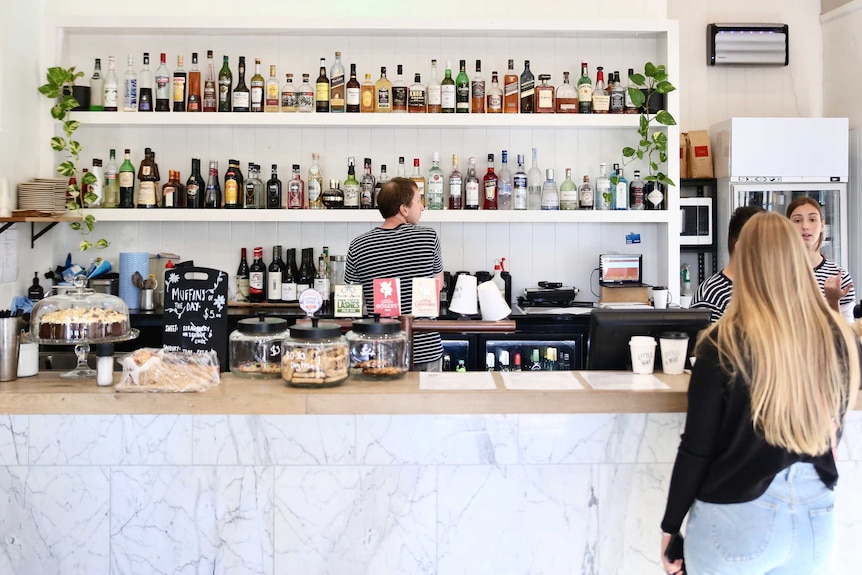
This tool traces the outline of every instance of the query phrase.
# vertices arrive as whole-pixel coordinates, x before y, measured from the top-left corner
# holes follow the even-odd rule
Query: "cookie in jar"
[[[278,318],[261,316],[239,320],[236,330],[231,333],[229,340],[229,355],[230,369],[232,373],[241,377],[252,378],[266,378],[277,379],[281,375],[282,341],[288,333],[286,320]]]
[[[374,318],[357,320],[353,322],[351,331],[346,334],[350,351],[350,371],[353,376],[366,379],[393,379],[403,377],[408,370],[409,341],[405,332],[401,330],[400,321],[381,319],[378,315]]]
[[[288,337],[282,341],[281,375],[286,384],[293,387],[312,388],[321,388],[338,386],[348,378],[348,344],[338,325],[329,323],[318,323],[315,318],[312,324],[295,325],[290,328]]]

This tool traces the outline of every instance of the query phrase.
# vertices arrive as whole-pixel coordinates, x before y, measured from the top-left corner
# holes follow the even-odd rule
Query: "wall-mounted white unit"
[[[707,64],[711,66],[720,65],[776,65],[785,66],[789,64],[789,27],[784,24],[718,24],[712,23],[707,25]]]

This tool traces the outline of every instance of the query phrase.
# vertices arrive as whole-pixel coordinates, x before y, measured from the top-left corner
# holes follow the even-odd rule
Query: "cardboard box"
[[[687,159],[688,137],[688,133],[684,132],[680,134],[679,156],[680,162],[680,178],[689,178],[690,176]]]
[[[640,303],[649,304],[649,288],[645,286],[600,286],[600,298],[599,300],[601,304],[616,303]]]
[[[689,178],[714,178],[713,161],[713,157],[707,130],[694,131],[688,132],[687,161]]]

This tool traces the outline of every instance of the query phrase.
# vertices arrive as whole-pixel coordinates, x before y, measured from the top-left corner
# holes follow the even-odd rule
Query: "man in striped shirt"
[[[710,313],[710,322],[716,322],[723,315],[731,299],[733,284],[733,256],[738,238],[745,223],[754,215],[765,210],[758,206],[744,206],[736,209],[729,222],[727,244],[729,259],[727,266],[718,273],[711,276],[700,285],[694,296],[691,308],[709,309]]]
[[[358,236],[349,244],[344,277],[346,283],[362,283],[366,308],[373,308],[373,279],[378,278],[399,278],[401,291],[401,314],[412,314],[412,278],[436,278],[442,283],[443,268],[440,244],[436,230],[418,225],[424,207],[417,186],[409,179],[397,177],[384,184],[379,193],[377,204],[384,221],[380,226]],[[441,371],[443,350],[440,335],[435,332],[413,333],[413,366],[416,371]]]

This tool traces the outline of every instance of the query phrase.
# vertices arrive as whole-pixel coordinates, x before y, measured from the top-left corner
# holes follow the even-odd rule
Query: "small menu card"
[[[399,278],[378,278],[373,280],[373,290],[374,308],[373,313],[378,314],[382,317],[397,317],[401,315],[400,296],[400,282]]]
[[[412,283],[412,314],[416,317],[422,317],[435,318],[439,316],[439,290],[438,281],[434,278],[413,278]]]
[[[336,285],[334,288],[335,304],[334,313],[335,317],[362,317],[362,311],[363,288],[361,284],[355,284],[351,285]]]

